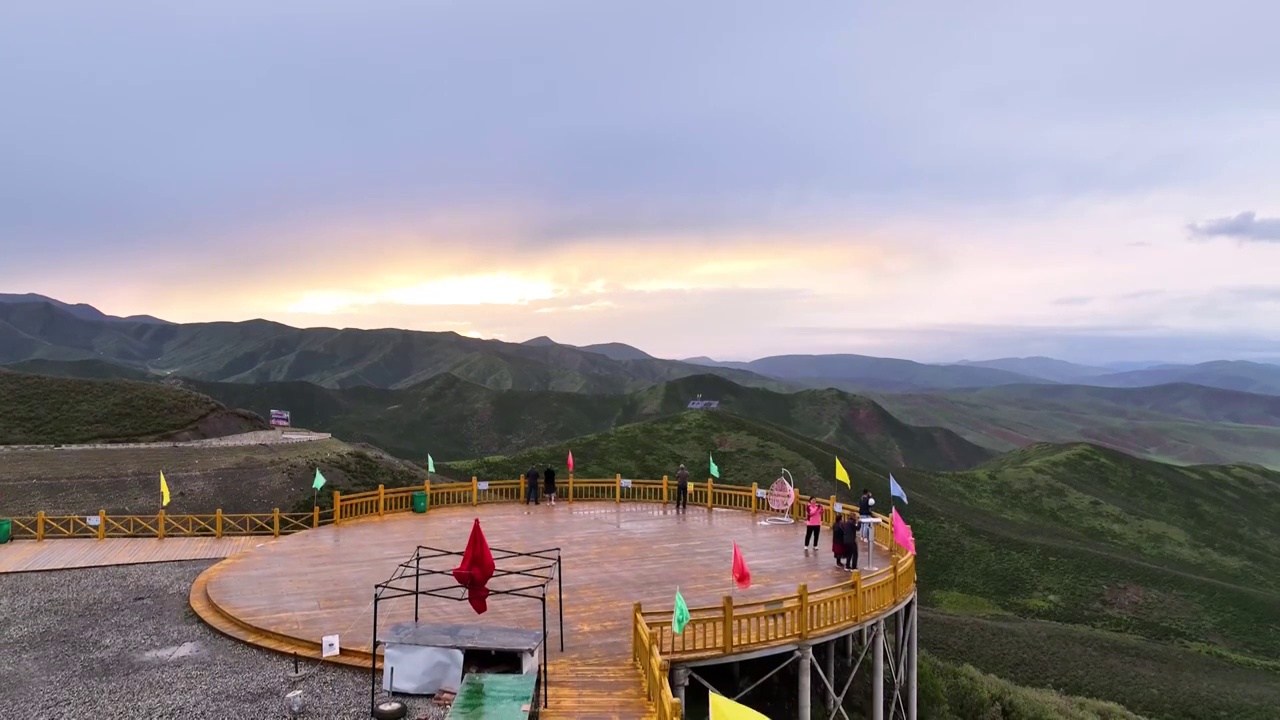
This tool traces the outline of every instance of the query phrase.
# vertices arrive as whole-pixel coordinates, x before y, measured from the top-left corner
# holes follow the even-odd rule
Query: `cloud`
[[[1051,302],[1055,305],[1066,306],[1075,306],[1088,305],[1097,299],[1092,296],[1068,296],[1055,299]]]
[[[1194,239],[1205,240],[1220,237],[1234,238],[1243,242],[1280,242],[1280,218],[1259,218],[1254,211],[1244,211],[1233,217],[1225,217],[1188,224],[1187,229]]]

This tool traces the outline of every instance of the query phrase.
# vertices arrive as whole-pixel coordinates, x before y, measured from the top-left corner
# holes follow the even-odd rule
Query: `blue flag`
[[[891,497],[898,497],[902,499],[904,503],[909,503],[906,495],[902,488],[893,477],[891,473],[889,477],[890,485],[890,491]]]

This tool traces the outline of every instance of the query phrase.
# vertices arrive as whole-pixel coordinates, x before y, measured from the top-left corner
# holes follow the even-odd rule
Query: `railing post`
[[[711,509],[713,506],[712,500],[713,496],[713,482],[712,478],[708,478],[707,485],[707,496],[706,505],[707,509]]]
[[[617,473],[615,477],[615,491],[616,503],[621,503],[621,474]]]
[[[571,504],[574,499],[574,473],[570,471],[569,476],[569,486],[568,500]]]
[[[428,512],[432,505],[430,495],[430,476],[424,482],[424,493],[426,497]]]
[[[854,571],[852,580],[854,592],[854,622],[860,622],[863,616],[862,597],[863,599],[862,586],[862,579],[861,570]]]
[[[837,503],[837,496],[833,494],[830,497],[830,506],[832,513],[832,524],[834,524],[838,516],[835,511],[835,507]]]
[[[379,484],[378,489],[378,515],[380,516],[384,515],[385,501],[385,490],[383,484]]]
[[[809,603],[807,583],[803,583],[798,586],[799,604],[799,616],[798,621],[800,638],[803,642],[809,638],[809,624],[808,620],[809,608]]]
[[[662,501],[663,505],[667,505],[669,496],[668,483],[668,476],[664,474],[662,481]]]
[[[729,655],[733,650],[733,621],[734,610],[733,597],[730,595],[725,595],[723,599],[723,622],[724,626],[723,635],[723,644],[724,652]]]
[[[165,512],[163,508],[158,512],[157,519],[157,538],[162,540],[165,536],[165,532],[164,528],[165,520]]]
[[[527,488],[528,480],[522,473],[518,479],[520,495],[519,497],[521,502],[528,497],[528,486]]]
[[[319,527],[320,512],[317,504],[316,506],[313,506],[313,529]]]
[[[106,514],[104,509],[100,509],[98,517],[99,517],[99,523],[97,537],[100,540],[105,538],[106,522]]]
[[[44,535],[45,515],[44,511],[38,511],[36,518],[36,540],[40,541],[44,539]]]
[[[890,548],[890,558],[892,567],[893,585],[893,596],[895,603],[900,597],[899,570],[898,560],[891,543]]]
[[[223,537],[223,514],[220,508],[215,511],[215,537],[219,538]]]
[[[632,628],[633,642],[633,657],[639,661],[639,650],[640,646],[639,639],[639,624],[643,622],[642,617],[641,603],[635,602],[633,605]],[[648,684],[647,672],[646,674],[645,683]]]
[[[279,537],[280,531],[280,513],[279,508],[273,508],[273,537]]]
[[[753,515],[757,514],[757,501],[758,483],[753,482],[751,489],[751,510]]]
[[[472,476],[471,481],[472,486],[473,506],[478,506],[478,479],[476,476]],[[523,490],[523,482],[521,485],[522,492]]]
[[[341,492],[336,490],[333,493],[333,524],[336,525],[340,523],[341,513],[340,509],[341,507]]]

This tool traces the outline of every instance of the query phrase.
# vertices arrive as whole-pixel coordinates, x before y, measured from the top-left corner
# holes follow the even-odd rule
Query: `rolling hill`
[[[1089,380],[1089,384],[1101,385],[1111,387],[1137,387],[1175,383],[1189,383],[1229,390],[1271,395],[1280,395],[1280,365],[1242,361],[1214,361],[1193,365],[1166,365],[1098,376]]]
[[[1002,456],[966,472],[895,471],[911,502],[899,507],[916,531],[925,604],[920,637],[926,650],[951,667],[966,663],[1018,683],[1116,702],[1141,715],[1164,718],[1269,718],[1280,703],[1280,572],[1280,536],[1274,532],[1274,519],[1280,511],[1280,473],[1242,466],[1177,467],[1138,459],[1096,446],[1039,444]],[[686,462],[698,478],[705,474],[705,453],[713,451],[726,483],[770,483],[784,465],[795,474],[802,492],[845,497],[849,492],[829,478],[832,447],[767,424],[728,414],[688,412],[512,455],[451,464],[451,472],[511,478],[532,464],[561,463],[571,448],[581,476],[657,477]],[[885,468],[867,457],[843,458],[857,485],[868,485],[881,500],[888,498]]]
[[[1001,369],[970,365],[933,365],[908,360],[847,354],[787,355],[766,357],[748,362],[719,362],[705,358],[694,358],[687,361],[709,367],[733,368],[813,387],[831,387],[853,391],[874,390],[893,392],[983,387],[1046,381],[1038,378]]]
[[[1251,462],[1280,469],[1280,398],[1182,383],[1138,388],[1113,388],[1079,385],[1014,385],[948,393],[874,394],[873,398],[895,416],[910,423],[945,427],[982,446],[1004,451],[1042,441],[1065,443],[1084,441],[1112,447],[1138,456],[1185,464]]]
[[[554,390],[589,393],[621,393],[684,376],[713,372],[744,384],[784,389],[787,384],[743,370],[701,367],[675,361],[644,358],[617,360],[600,353],[556,344],[515,344],[469,338],[448,332],[436,333],[389,329],[371,330],[318,328],[300,329],[266,321],[171,324],[123,319],[94,319],[70,311],[63,302],[0,302],[0,365],[35,360],[97,360],[163,375],[175,374],[210,381],[253,383],[302,380],[328,387],[406,388],[443,374],[452,374],[494,389]]]
[[[956,469],[970,467],[991,457],[992,453],[945,429],[908,426],[868,399],[833,390],[780,393],[738,385],[714,374],[686,377],[627,394],[589,396],[577,393],[497,391],[447,375],[401,390],[367,388],[329,389],[306,383],[268,383],[253,385],[183,381],[190,387],[233,407],[243,407],[264,416],[273,408],[291,410],[295,422],[345,438],[371,443],[402,457],[424,459],[428,452],[440,460],[509,453],[582,435],[603,432],[620,425],[680,413],[696,396],[719,399],[721,411],[793,429],[799,434],[870,457],[889,466],[909,465],[929,469]]]
[[[1035,378],[1064,383],[1080,382],[1090,378],[1114,373],[1116,371],[1103,367],[1083,365],[1041,356],[1018,358],[1003,358],[979,361],[961,361],[955,365],[995,369]]]
[[[210,438],[270,428],[261,417],[245,411],[232,411],[210,398],[193,391],[161,384],[126,380],[89,380],[20,373],[0,370],[0,445],[140,442]]]

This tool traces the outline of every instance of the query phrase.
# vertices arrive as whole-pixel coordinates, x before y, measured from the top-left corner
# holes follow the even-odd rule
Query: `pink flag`
[[[567,459],[567,467],[569,472],[572,473],[574,470],[574,461],[573,456],[571,451],[569,451]]]
[[[911,529],[894,507],[891,514],[892,535],[894,542],[906,549],[911,554],[916,555],[915,543]]]

